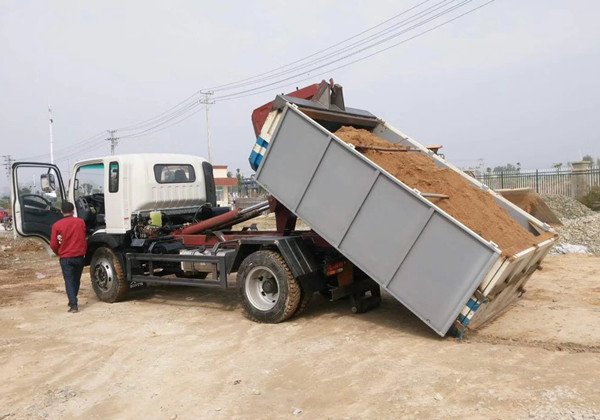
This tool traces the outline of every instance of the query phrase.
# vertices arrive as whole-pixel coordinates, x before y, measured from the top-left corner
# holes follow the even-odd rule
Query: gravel
[[[547,205],[562,222],[564,226],[554,226],[554,228],[560,236],[560,243],[554,250],[555,253],[562,253],[572,245],[584,246],[592,254],[600,255],[600,213],[592,210],[573,198],[559,195],[552,195],[540,194]]]
[[[596,213],[575,199],[570,197],[559,195],[553,195],[541,194],[542,198],[555,215],[563,221],[570,219],[575,219],[596,214]]]
[[[563,226],[557,226],[555,228],[560,237],[560,242],[577,245],[584,245],[592,254],[600,255],[600,213],[590,215],[573,219],[567,219],[563,220]]]

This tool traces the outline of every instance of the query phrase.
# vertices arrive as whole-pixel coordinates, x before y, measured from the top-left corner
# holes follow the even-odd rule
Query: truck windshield
[[[101,164],[95,164],[82,166],[77,169],[76,180],[76,189],[74,192],[75,199],[85,196],[100,193],[104,193],[104,165],[100,163]]]

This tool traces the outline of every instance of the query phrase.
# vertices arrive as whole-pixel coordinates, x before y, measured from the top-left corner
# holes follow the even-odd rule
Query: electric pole
[[[12,164],[14,161],[11,157],[11,155],[3,155],[5,168],[6,172],[7,179],[10,179],[11,170]]]
[[[204,94],[204,98],[199,100],[200,103],[205,104],[206,108],[206,126],[207,132],[208,154],[208,160],[212,165],[212,147],[210,134],[209,117],[209,111],[210,105],[216,103],[209,98],[215,93],[212,91],[206,91],[202,93]]]
[[[54,164],[53,149],[53,124],[52,111],[49,104],[48,106],[48,112],[49,124],[50,144],[50,155],[51,163]]]
[[[119,138],[117,137],[115,137],[115,132],[116,134],[117,130],[107,130],[107,131],[109,134],[111,136],[105,139],[111,142],[111,155],[113,155],[115,154],[115,150],[118,143]]]

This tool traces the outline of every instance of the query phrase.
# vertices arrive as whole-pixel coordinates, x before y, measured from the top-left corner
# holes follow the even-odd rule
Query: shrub
[[[589,192],[589,193],[579,199],[580,202],[593,210],[600,210],[600,187],[592,187]]]

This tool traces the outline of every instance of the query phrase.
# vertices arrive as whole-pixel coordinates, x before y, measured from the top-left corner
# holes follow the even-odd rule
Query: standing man
[[[68,297],[69,313],[78,313],[78,304],[77,297],[80,286],[80,281],[84,265],[84,257],[87,251],[86,232],[86,226],[83,220],[73,216],[74,214],[74,207],[72,203],[64,201],[61,208],[64,218],[54,223],[52,227],[50,247],[59,257],[62,271],[65,283],[66,292]]]

